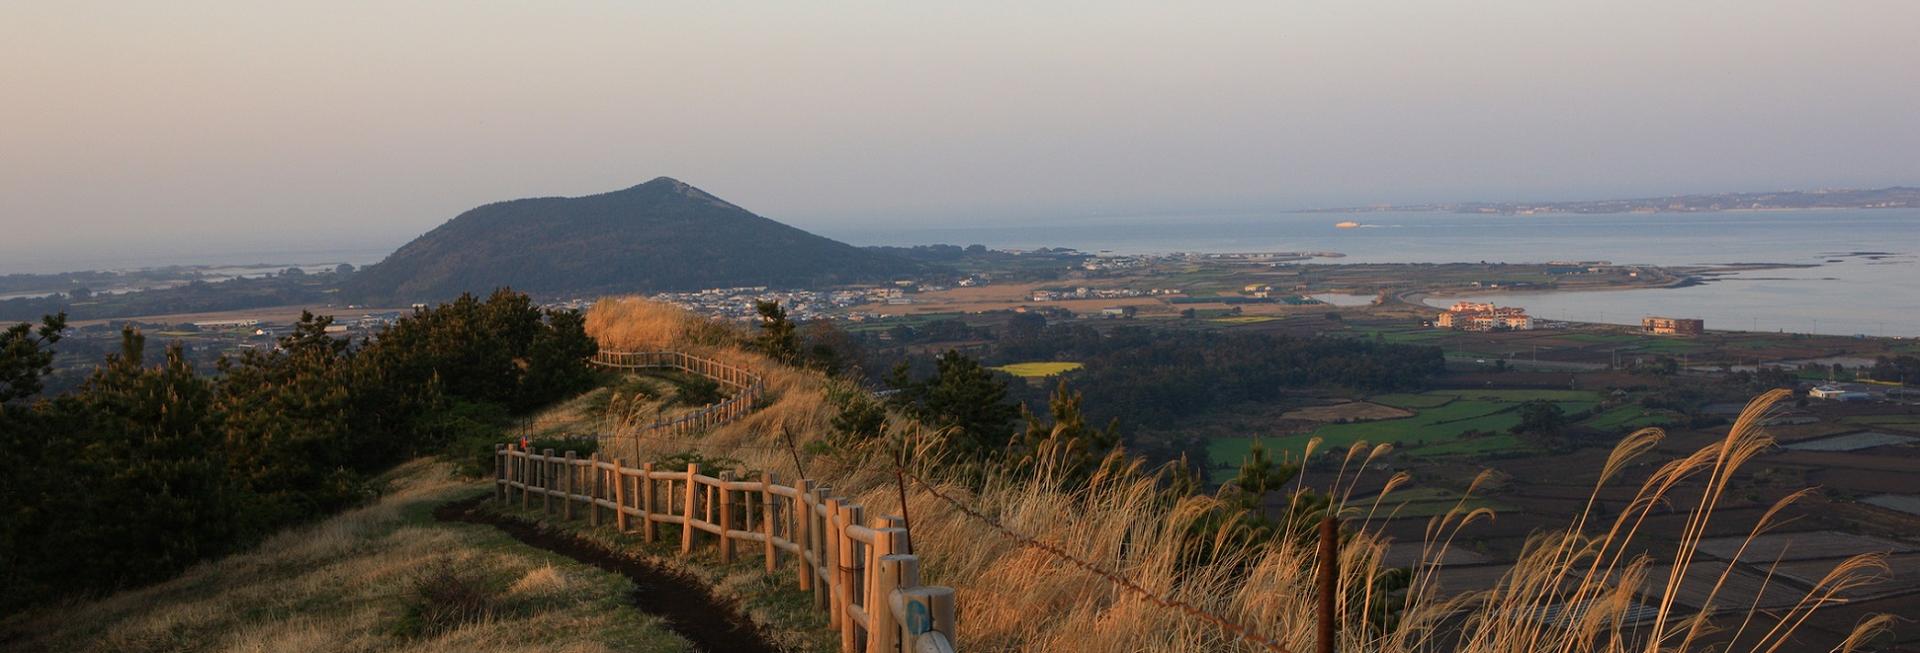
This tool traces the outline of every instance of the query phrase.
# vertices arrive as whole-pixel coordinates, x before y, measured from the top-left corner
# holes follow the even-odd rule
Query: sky
[[[1101,215],[1151,215],[1440,201],[1585,199],[1682,193],[1920,184],[1920,4],[1909,0],[1574,0],[1200,2],[536,2],[438,1],[297,3],[60,1],[0,4],[0,273],[194,257],[214,252],[393,248],[476,205],[517,197],[596,194],[671,175],[777,221],[843,233],[878,224],[992,224]]]

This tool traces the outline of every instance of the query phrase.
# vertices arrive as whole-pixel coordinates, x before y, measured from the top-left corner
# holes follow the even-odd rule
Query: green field
[[[1582,421],[1581,425],[1604,431],[1662,425],[1670,423],[1675,419],[1670,415],[1662,412],[1649,410],[1638,405],[1629,404],[1615,407]]]
[[[1076,362],[1025,362],[990,368],[1024,378],[1046,377],[1055,376],[1083,368],[1083,364]]]
[[[1450,331],[1427,329],[1406,330],[1402,329],[1388,329],[1369,327],[1356,327],[1351,330],[1359,335],[1369,338],[1378,337],[1387,342],[1398,344],[1431,344],[1447,338],[1454,333]]]
[[[1869,426],[1880,426],[1915,429],[1920,427],[1920,415],[1871,415],[1869,416],[1855,416],[1842,418],[1844,422]]]
[[[1592,343],[1631,343],[1640,340],[1642,336],[1612,333],[1571,333],[1553,336],[1553,339]]]
[[[1369,398],[1373,402],[1418,411],[1408,418],[1325,425],[1304,434],[1259,438],[1270,451],[1298,457],[1313,437],[1322,438],[1321,451],[1332,449],[1344,450],[1356,442],[1397,443],[1396,450],[1419,456],[1476,455],[1527,448],[1518,439],[1506,432],[1521,421],[1517,409],[1525,401],[1542,400],[1555,402],[1566,414],[1587,410],[1598,404],[1601,395],[1592,391],[1523,389],[1467,389],[1381,395]],[[1255,438],[1249,437],[1211,438],[1208,443],[1209,456],[1216,468],[1215,480],[1233,475],[1233,469],[1246,455]],[[1458,437],[1469,430],[1493,433],[1464,441]]]
[[[1405,393],[1392,393],[1369,397],[1367,401],[1399,408],[1414,409],[1435,408],[1454,400],[1455,396],[1426,393],[1419,394]]]
[[[1434,391],[1426,394],[1450,395],[1466,398],[1498,401],[1521,402],[1535,400],[1543,400],[1559,402],[1597,402],[1602,398],[1596,391],[1574,390],[1506,389],[1471,389],[1467,390],[1448,390]]]
[[[1217,323],[1238,325],[1243,324],[1253,324],[1277,320],[1281,318],[1273,316],[1231,316],[1212,318],[1209,321]]]
[[[844,323],[841,327],[850,332],[859,332],[882,331],[899,326],[917,327],[936,321],[963,317],[964,313],[951,312],[947,313],[932,313],[900,316],[880,319]]]
[[[1675,354],[1682,353],[1691,353],[1710,348],[1710,345],[1695,340],[1676,338],[1658,338],[1650,337],[1645,339],[1633,350],[1643,352]]]

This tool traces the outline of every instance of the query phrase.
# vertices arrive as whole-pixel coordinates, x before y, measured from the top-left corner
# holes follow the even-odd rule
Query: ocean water
[[[1819,267],[1746,272],[1689,288],[1574,293],[1502,294],[1496,298],[1547,318],[1634,324],[1645,314],[1704,318],[1709,328],[1920,337],[1920,209],[1516,216],[1419,212],[1350,214],[1298,213],[1133,216],[939,228],[894,224],[819,231],[861,245],[980,244],[1002,248],[1057,246],[1128,253],[1272,251],[1331,251],[1347,255],[1327,262],[1542,262],[1556,260],[1601,260],[1658,265],[1745,263],[1815,264]],[[1364,226],[1344,230],[1333,226],[1346,219]]]

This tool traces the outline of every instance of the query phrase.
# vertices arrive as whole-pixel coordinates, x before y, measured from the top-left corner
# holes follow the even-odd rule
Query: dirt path
[[[732,603],[713,596],[707,587],[691,576],[647,561],[626,556],[580,537],[547,529],[535,522],[476,510],[475,506],[491,497],[484,495],[472,499],[449,503],[435,509],[434,516],[437,520],[487,525],[498,529],[524,544],[565,556],[576,561],[625,576],[637,586],[629,599],[638,610],[664,618],[668,627],[694,644],[697,649],[711,653],[779,653],[781,649],[762,636],[749,619],[739,613]]]

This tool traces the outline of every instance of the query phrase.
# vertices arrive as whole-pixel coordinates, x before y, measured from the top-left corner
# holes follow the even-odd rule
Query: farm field
[[[1920,415],[1867,415],[1865,416],[1853,416],[1842,418],[1843,422],[1867,426],[1878,426],[1912,430],[1920,430]]]
[[[1401,408],[1413,409],[1432,408],[1443,405],[1457,398],[1452,395],[1432,394],[1394,393],[1373,396],[1369,400],[1375,403]]]
[[[1566,414],[1586,410],[1598,404],[1601,395],[1593,391],[1525,389],[1466,389],[1380,395],[1369,399],[1374,403],[1416,411],[1411,417],[1324,425],[1306,433],[1266,437],[1221,437],[1208,440],[1208,450],[1217,481],[1232,474],[1256,440],[1279,456],[1298,459],[1313,438],[1321,438],[1320,450],[1343,449],[1357,442],[1398,444],[1397,450],[1411,456],[1473,455],[1524,449],[1525,445],[1506,432],[1521,421],[1517,409],[1524,402],[1537,400],[1554,401]],[[1464,439],[1458,437],[1471,430],[1490,434]]]
[[[1029,362],[1017,363],[991,368],[993,369],[1024,378],[1046,377],[1055,376],[1083,368],[1083,364],[1076,362],[1049,362]]]
[[[1378,507],[1373,509],[1375,518],[1426,518],[1444,514],[1458,507],[1464,512],[1480,508],[1488,508],[1500,513],[1518,510],[1514,506],[1484,497],[1477,496],[1469,498],[1463,503],[1461,494],[1451,489],[1427,486],[1395,491],[1379,499]],[[1356,499],[1358,505],[1374,506],[1374,498]]]
[[[1338,404],[1323,406],[1315,406],[1293,410],[1282,415],[1283,418],[1327,422],[1378,420],[1406,418],[1414,414],[1405,409],[1367,402],[1347,402]]]
[[[1630,428],[1638,428],[1668,424],[1676,421],[1672,415],[1659,411],[1654,411],[1635,404],[1628,404],[1609,409],[1580,422],[1581,425],[1603,431]]]
[[[899,326],[918,327],[938,320],[958,318],[964,314],[957,312],[928,312],[894,317],[882,320],[872,320],[861,322],[848,322],[842,327],[847,331],[857,333],[862,332],[887,330]]]

